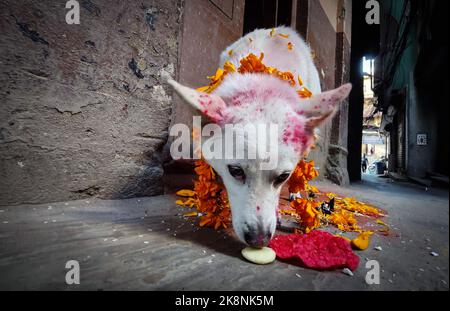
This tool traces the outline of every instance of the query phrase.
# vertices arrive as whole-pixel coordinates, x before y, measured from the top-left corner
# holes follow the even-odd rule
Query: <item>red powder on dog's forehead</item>
[[[296,152],[300,152],[305,149],[305,145],[309,142],[308,136],[309,134],[305,131],[305,127],[304,120],[296,116],[287,116],[286,121],[286,126],[283,132],[282,139],[284,144],[293,146]]]
[[[234,95],[230,100],[231,107],[232,106],[241,106],[247,103],[253,102],[252,101],[255,97],[256,99],[256,91],[253,89],[247,92],[241,92]]]
[[[211,105],[214,102],[209,94],[201,94],[199,97],[199,103],[202,107],[206,107]]]

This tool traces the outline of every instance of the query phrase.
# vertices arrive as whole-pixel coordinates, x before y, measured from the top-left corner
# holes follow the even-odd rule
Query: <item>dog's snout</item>
[[[269,242],[272,237],[272,234],[270,230],[262,230],[257,228],[251,229],[253,228],[249,228],[246,232],[245,230],[244,237],[245,241],[249,246],[254,247],[262,247],[268,245]]]

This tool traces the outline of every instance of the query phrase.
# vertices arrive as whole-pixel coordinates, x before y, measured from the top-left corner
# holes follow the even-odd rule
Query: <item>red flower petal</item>
[[[293,258],[298,260],[300,265],[310,268],[320,270],[327,270],[347,267],[352,270],[356,270],[359,264],[359,257],[353,252],[349,243],[342,238],[333,235],[327,232],[317,230],[303,235],[296,234],[276,236],[269,245],[276,253],[278,258],[283,259]]]

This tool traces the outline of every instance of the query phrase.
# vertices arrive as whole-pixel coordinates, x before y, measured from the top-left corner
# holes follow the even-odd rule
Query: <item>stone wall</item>
[[[220,55],[223,50],[242,36],[244,20],[244,0],[190,0],[185,2],[183,13],[183,24],[179,52],[179,65],[177,78],[180,83],[194,88],[207,85],[211,82],[206,77],[213,75],[219,66]],[[181,188],[192,188],[193,160],[183,160],[173,161],[169,153],[170,145],[174,138],[170,136],[164,150],[165,167],[165,180],[166,192],[172,192]],[[185,124],[191,127],[193,115],[199,115],[199,112],[194,110],[177,96],[174,96],[174,107],[171,121],[171,125],[178,124]]]
[[[315,64],[319,72],[322,87],[322,91],[333,89],[349,81],[349,70],[351,43],[351,26],[352,19],[351,0],[297,0],[297,15],[304,18],[298,18],[296,28],[305,36],[313,51]],[[347,162],[348,102],[340,104],[340,109],[334,118],[319,128],[319,138],[316,143],[316,147],[310,154],[308,158],[314,160],[319,173],[318,179],[327,178],[338,184],[348,184]]]
[[[297,0],[298,11],[297,16],[304,16],[297,23],[297,29],[305,36],[313,51],[315,64],[319,72],[322,85],[322,91],[331,90],[348,80],[348,75],[350,47],[349,41],[344,33],[345,25],[351,23],[351,14],[347,15],[346,22],[339,20],[342,7],[351,7],[351,1],[323,0]],[[326,124],[320,127],[319,138],[316,144],[316,148],[311,152],[308,158],[313,160],[319,172],[319,179],[326,178],[338,183],[347,183],[346,170],[346,154],[341,151],[346,149],[348,104],[343,103],[336,117]]]
[[[161,73],[175,74],[178,58],[178,39],[181,27],[182,0],[146,0],[136,1],[80,0],[81,25],[68,25],[65,21],[65,1],[21,1],[5,0],[0,2],[0,49],[0,97],[0,204],[36,203],[93,197],[114,198],[159,194],[163,192],[162,179],[161,150],[167,140],[172,104],[169,89],[160,84]]]
[[[340,106],[340,108],[332,120],[331,125],[331,131],[327,162],[326,167],[326,175],[329,180],[339,185],[348,185],[350,182],[347,166],[348,148],[348,125],[349,103],[347,98]],[[351,45],[352,0],[338,0],[337,5],[336,44],[335,78],[335,88],[350,81],[350,67]]]

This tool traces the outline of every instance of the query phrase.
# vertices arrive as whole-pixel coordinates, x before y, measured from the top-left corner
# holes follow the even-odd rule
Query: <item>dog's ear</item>
[[[328,118],[332,117],[337,110],[340,103],[348,97],[352,88],[352,84],[348,83],[336,89],[318,94],[309,99],[305,101],[300,110],[301,114],[307,118],[307,122],[306,127],[312,131]]]
[[[169,79],[167,82],[171,85],[177,94],[186,102],[206,116],[214,122],[219,123],[224,121],[224,114],[226,107],[225,103],[219,96],[198,91],[194,89],[184,86],[173,80]]]

